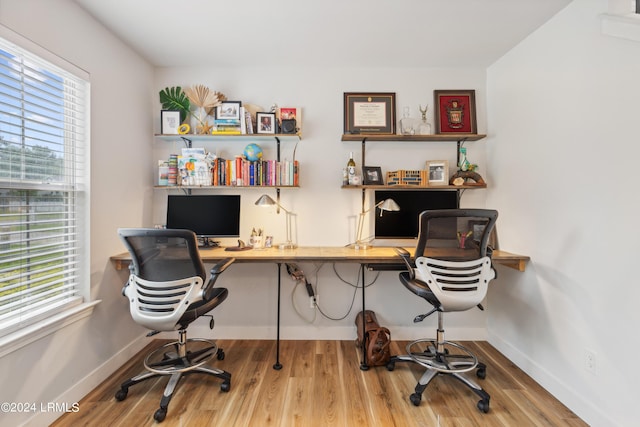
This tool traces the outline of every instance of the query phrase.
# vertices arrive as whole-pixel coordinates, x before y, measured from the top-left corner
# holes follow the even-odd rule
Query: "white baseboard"
[[[550,372],[513,346],[496,335],[489,332],[489,343],[497,349],[512,362],[531,377],[583,420],[590,425],[606,427],[606,426],[615,427],[616,423],[599,409],[596,404],[585,400],[577,391],[563,382]]]
[[[140,338],[133,341],[105,362],[79,381],[71,388],[54,400],[56,402],[65,402],[70,406],[74,403],[78,402],[85,396],[94,389],[131,359],[149,343],[149,339],[144,334]],[[49,425],[65,413],[41,411],[37,413],[23,424],[23,426],[30,427],[36,427]]]
[[[149,339],[142,335],[82,379],[55,400],[57,402],[65,402],[71,404],[78,402],[85,396],[132,358],[149,343]],[[276,336],[276,330],[275,326],[257,327],[230,327],[216,326],[215,332],[210,330],[207,325],[191,325],[188,331],[190,337],[210,337],[214,339],[243,339],[252,340],[257,339],[274,340]],[[355,340],[356,336],[355,326],[316,327],[311,325],[306,326],[282,327],[280,336],[281,340]],[[407,326],[390,328],[393,340],[411,340],[434,336],[436,329]],[[487,340],[487,334],[484,328],[453,328],[447,330],[447,338],[454,340]],[[31,427],[48,425],[64,414],[56,413],[40,412],[25,422],[22,426]],[[164,332],[153,337],[163,339],[173,339],[177,337],[176,332]]]
[[[308,326],[281,327],[280,336],[281,340],[351,340],[356,338],[356,326],[331,326],[333,327],[307,325]],[[217,326],[213,332],[205,325],[191,325],[188,331],[189,337],[211,337],[215,339],[276,339],[276,330],[275,326],[259,327],[239,327]],[[435,336],[436,331],[434,327],[397,326],[389,327],[393,340],[412,340]],[[447,339],[454,340],[487,341],[487,329],[483,328],[453,328],[447,329]],[[161,338],[174,338],[175,334],[163,333]]]

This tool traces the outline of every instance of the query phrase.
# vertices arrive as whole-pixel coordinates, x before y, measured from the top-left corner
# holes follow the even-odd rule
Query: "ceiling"
[[[192,66],[241,67],[252,66],[318,66],[379,67],[432,67],[489,66],[569,3],[572,0],[326,0],[313,2],[298,0],[74,0],[82,7],[146,59],[157,67]]]

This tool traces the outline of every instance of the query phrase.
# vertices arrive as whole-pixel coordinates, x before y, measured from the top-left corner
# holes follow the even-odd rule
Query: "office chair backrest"
[[[160,331],[168,331],[181,328],[179,321],[189,307],[203,299],[203,285],[206,279],[206,272],[197,249],[197,240],[193,231],[165,229],[118,229],[119,234],[132,257],[131,273],[124,293],[130,301],[130,312],[134,321],[150,329]]]
[[[195,276],[201,277],[203,281],[206,280],[206,271],[198,251],[196,235],[191,230],[131,228],[129,229],[119,229],[118,233],[132,257],[132,273],[145,280],[156,281],[170,281]]]
[[[488,242],[498,216],[498,212],[494,210],[480,209],[444,209],[440,210],[431,210],[423,211],[419,217],[419,233],[414,258],[423,256],[427,247],[431,258],[441,258],[436,254],[443,253],[443,259],[476,259],[492,254],[488,250]],[[464,240],[464,250],[458,251],[450,251],[461,247],[461,240]],[[449,248],[449,250],[438,250],[440,248]]]
[[[490,258],[491,252],[487,247],[490,234],[494,227],[498,214],[496,210],[470,209],[454,209],[452,210],[434,210],[421,212],[419,219],[420,230],[415,255],[415,278],[426,283],[437,299],[439,311],[463,311],[478,305],[485,297],[489,281],[495,277]]]

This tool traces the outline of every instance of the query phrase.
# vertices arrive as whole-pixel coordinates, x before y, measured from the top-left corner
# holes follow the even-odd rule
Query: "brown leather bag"
[[[367,365],[378,366],[386,365],[390,358],[390,351],[389,349],[391,338],[389,329],[380,326],[373,311],[367,310],[364,312],[365,326],[365,340],[367,360]],[[362,333],[363,312],[362,311],[357,314],[355,322],[357,329],[357,336],[356,345],[362,347],[363,340]]]

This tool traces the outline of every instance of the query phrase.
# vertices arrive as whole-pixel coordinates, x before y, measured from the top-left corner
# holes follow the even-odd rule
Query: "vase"
[[[404,111],[403,116],[400,121],[400,129],[402,135],[415,135],[414,120],[410,116],[410,107],[404,107]]]

